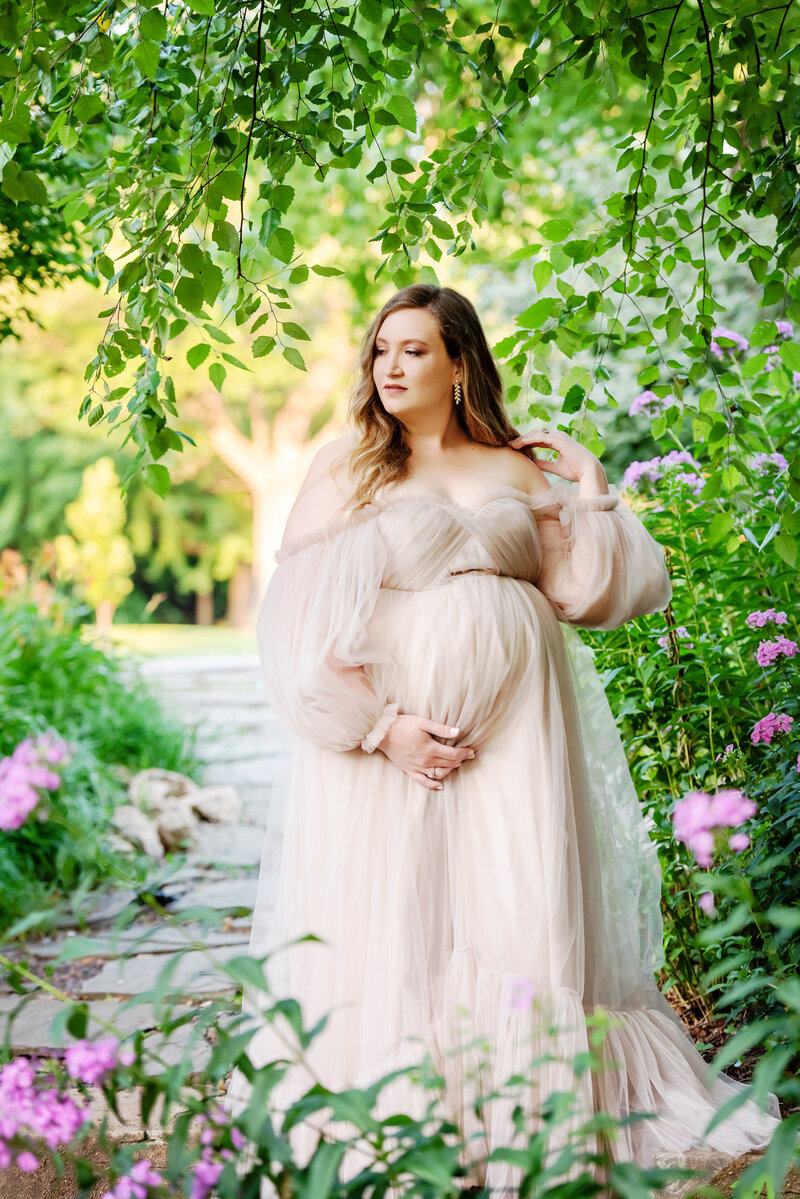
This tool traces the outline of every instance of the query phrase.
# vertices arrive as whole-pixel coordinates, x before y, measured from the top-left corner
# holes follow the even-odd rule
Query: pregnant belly
[[[368,670],[378,692],[397,700],[401,713],[419,715],[461,728],[458,741],[478,745],[490,739],[515,709],[515,699],[542,659],[548,633],[560,635],[551,606],[532,585],[508,577],[481,573],[465,573],[438,587],[417,592],[381,589],[367,637],[381,662]]]

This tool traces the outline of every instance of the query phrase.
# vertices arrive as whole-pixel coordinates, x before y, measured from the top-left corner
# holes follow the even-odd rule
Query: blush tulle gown
[[[573,626],[607,629],[666,605],[672,593],[662,551],[618,493],[587,499],[561,481],[540,497],[501,487],[474,511],[432,493],[401,491],[283,546],[260,612],[259,643],[270,701],[294,738],[278,896],[263,890],[255,913],[251,952],[258,957],[310,932],[323,939],[275,952],[267,971],[274,992],[300,999],[308,1027],[330,1012],[326,1028],[271,1096],[277,1111],[317,1079],[334,1089],[364,1085],[427,1054],[444,1082],[439,1109],[470,1139],[469,1163],[498,1146],[516,1145],[511,1110],[521,1101],[533,1132],[545,1096],[576,1087],[579,1105],[559,1136],[595,1111],[658,1113],[622,1128],[611,1151],[619,1161],[678,1162],[696,1146],[730,1156],[767,1144],[777,1122],[777,1104],[764,1114],[750,1100],[704,1139],[704,1126],[741,1084],[712,1075],[680,1020],[657,989],[653,974],[663,962],[659,865],[631,780],[619,735],[589,651]],[[449,743],[471,745],[478,752],[431,791],[414,782],[375,748],[397,712],[425,716],[461,729]],[[575,1079],[568,1063],[588,1048],[585,1018],[598,1004],[612,1016],[603,1051],[607,1069]],[[422,1114],[433,1095],[402,1076],[383,1091],[377,1111]],[[520,1179],[518,1166],[496,1162],[471,1168],[471,1179],[510,1195]],[[544,1053],[553,1059],[535,1068],[533,1085],[475,1111],[475,1098],[499,1088]],[[289,1031],[265,1026],[256,1034],[250,1052],[256,1063],[286,1056]],[[307,1124],[291,1133],[297,1155],[309,1154],[319,1134]],[[328,1136],[342,1135],[342,1125],[318,1123]],[[358,1170],[358,1151],[349,1151],[344,1168]],[[245,1093],[239,1076],[231,1096]]]

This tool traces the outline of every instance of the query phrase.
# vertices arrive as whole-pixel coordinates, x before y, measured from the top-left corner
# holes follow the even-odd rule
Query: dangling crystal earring
[[[462,401],[462,387],[460,381],[456,381],[454,385],[454,402],[457,407]]]

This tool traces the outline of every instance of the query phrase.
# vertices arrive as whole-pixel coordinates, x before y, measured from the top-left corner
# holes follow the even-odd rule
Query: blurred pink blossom
[[[535,983],[528,977],[523,975],[517,975],[509,979],[506,984],[503,1000],[503,1005],[506,1010],[524,1011],[530,1009],[535,998],[537,990]]]
[[[113,1190],[105,1192],[101,1199],[147,1199],[149,1188],[159,1188],[163,1183],[163,1177],[160,1172],[153,1169],[149,1159],[142,1159],[134,1164],[129,1174],[120,1178]]]
[[[709,891],[703,891],[698,898],[698,904],[705,913],[712,916],[715,911],[715,906],[713,893]]]
[[[70,1076],[89,1085],[94,1085],[113,1070],[117,1064],[117,1053],[119,1042],[113,1037],[105,1037],[97,1041],[81,1040],[67,1048],[65,1056],[66,1067]]]
[[[717,358],[721,360],[727,355],[732,356],[749,348],[749,343],[748,339],[734,331],[723,326],[717,326],[712,331],[712,340],[710,346],[711,353]],[[720,346],[718,338],[730,339],[735,344],[731,346]]]
[[[713,795],[703,792],[690,792],[676,804],[672,818],[676,838],[686,844],[700,866],[707,867],[711,865],[713,852],[717,841],[726,829],[737,827],[756,813],[756,804],[737,789],[724,789]],[[735,834],[727,840],[729,847],[735,850],[746,848],[750,841],[745,834]],[[742,837],[746,839],[747,845],[743,843]]]
[[[0,830],[11,831],[20,828],[41,800],[43,791],[54,791],[61,785],[61,777],[50,766],[65,764],[69,759],[68,745],[51,733],[45,733],[35,739],[28,737],[22,740],[9,756],[0,759]]]

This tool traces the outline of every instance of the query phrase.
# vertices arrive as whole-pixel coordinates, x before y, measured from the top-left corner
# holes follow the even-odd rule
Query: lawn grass
[[[222,626],[210,626],[163,624],[123,625],[113,625],[108,634],[98,634],[95,625],[84,625],[84,636],[96,644],[110,643],[122,654],[134,654],[146,657],[162,657],[205,655],[253,654],[257,652],[255,632]]]

